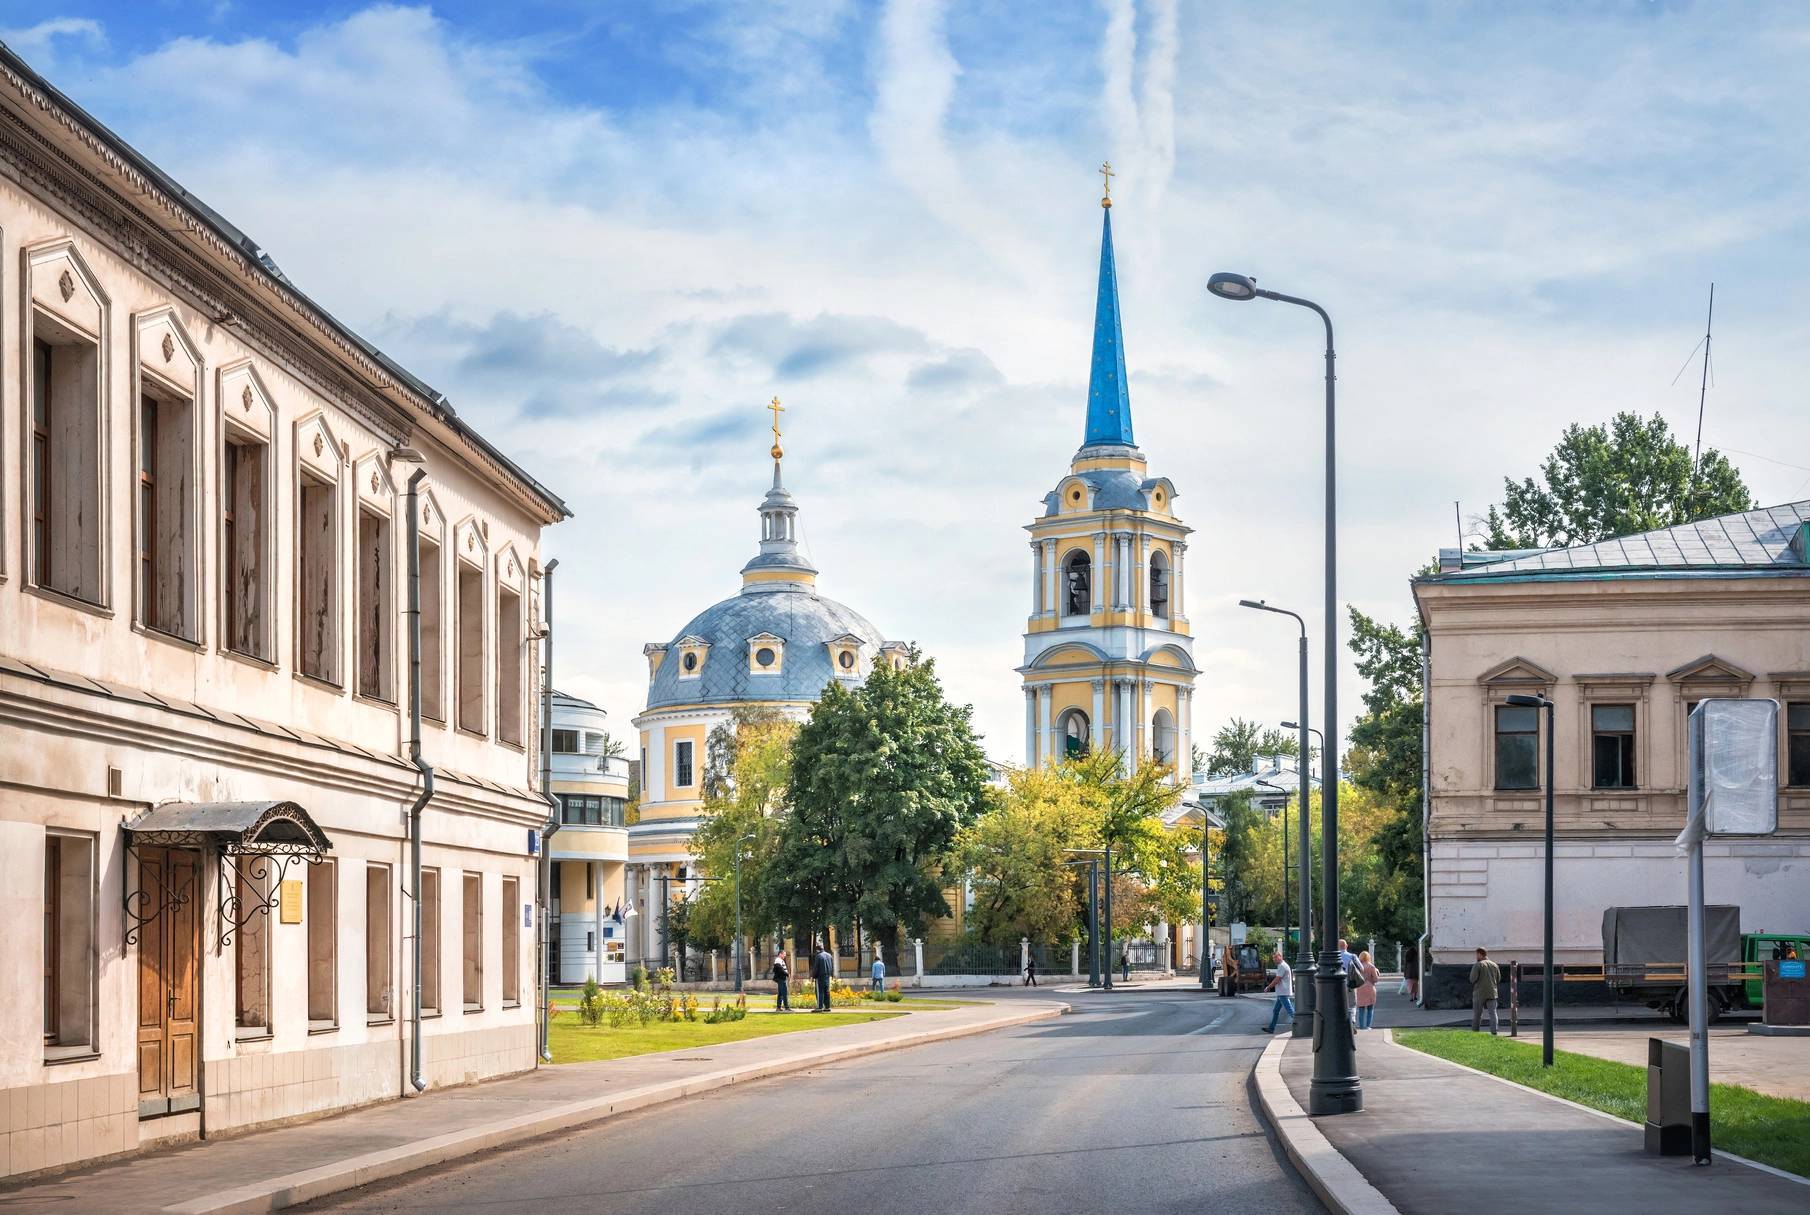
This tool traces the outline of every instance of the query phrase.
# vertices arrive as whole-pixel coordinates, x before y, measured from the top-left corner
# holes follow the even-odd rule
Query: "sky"
[[[1197,664],[1196,741],[1235,715],[1273,724],[1296,714],[1293,622],[1236,607],[1263,598],[1307,617],[1318,671],[1322,595],[1322,329],[1304,309],[1209,297],[1209,274],[1233,269],[1330,310],[1339,343],[1339,602],[1405,625],[1413,614],[1407,579],[1537,465],[1567,425],[1655,411],[1694,438],[1706,296],[1716,283],[1715,359],[1702,440],[1730,455],[1763,505],[1810,498],[1810,412],[1798,363],[1810,301],[1810,9],[1758,3],[1273,3],[717,0],[397,6],[0,0],[0,37],[66,93],[259,242],[304,291],[418,375],[575,511],[543,543],[560,560],[558,685],[600,704],[624,736],[646,693],[645,642],[676,639],[690,618],[737,589],[770,475],[767,400],[783,400],[787,480],[822,591],[925,650],[998,761],[1023,759],[1022,633],[1032,594],[1027,526],[1081,442],[1100,231],[1098,165],[1108,159],[1133,421],[1152,474],[1171,477],[1192,536],[1184,573]],[[1363,685],[1346,662],[1339,707],[1348,727]]]

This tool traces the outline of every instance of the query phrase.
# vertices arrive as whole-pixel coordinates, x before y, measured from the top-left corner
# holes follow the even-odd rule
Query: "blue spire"
[[[1103,444],[1135,446],[1129,404],[1109,210],[1104,220],[1094,338],[1084,446]]]

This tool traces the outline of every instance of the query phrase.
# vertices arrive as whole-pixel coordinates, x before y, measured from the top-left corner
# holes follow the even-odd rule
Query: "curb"
[[[1281,1056],[1291,1038],[1278,1038],[1268,1044],[1253,1071],[1261,1108],[1284,1147],[1291,1162],[1327,1208],[1339,1215],[1399,1215],[1397,1208],[1330,1144],[1289,1092],[1280,1075]]]
[[[1066,1003],[1050,1003],[1034,1011],[1013,1014],[984,1024],[921,1031],[874,1043],[802,1052],[750,1065],[639,1087],[610,1096],[569,1103],[534,1113],[436,1137],[219,1192],[163,1208],[166,1215],[258,1215],[496,1148],[521,1142],[711,1090],[858,1057],[984,1033],[1063,1015],[1072,1010]]]

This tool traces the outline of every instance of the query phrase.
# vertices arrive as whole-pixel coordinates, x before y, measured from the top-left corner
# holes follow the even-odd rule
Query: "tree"
[[[1357,669],[1370,685],[1363,697],[1366,712],[1353,726],[1344,770],[1354,786],[1375,796],[1376,817],[1366,830],[1366,847],[1351,856],[1354,869],[1349,891],[1342,891],[1341,904],[1351,922],[1379,939],[1412,940],[1423,932],[1422,815],[1421,757],[1422,753],[1421,625],[1417,619],[1411,631],[1380,622],[1351,607],[1351,648],[1359,657]],[[1341,858],[1346,818],[1341,797]]]
[[[939,866],[959,833],[983,808],[988,771],[971,724],[972,708],[947,703],[932,664],[913,649],[902,669],[879,664],[861,686],[849,690],[832,681],[793,740],[788,781],[792,807],[779,832],[778,848],[763,885],[776,915],[800,927],[858,923],[895,945],[900,927],[918,936],[929,918],[947,916]]]
[[[1251,771],[1256,755],[1280,755],[1292,758],[1298,756],[1298,739],[1292,734],[1276,728],[1265,728],[1254,722],[1236,718],[1217,732],[1212,741],[1212,751],[1207,758],[1205,769],[1212,776],[1235,775]]]
[[[790,769],[790,746],[798,726],[778,712],[758,707],[740,707],[729,720],[713,728],[705,743],[703,820],[688,846],[704,871],[720,881],[711,882],[692,899],[691,923],[694,939],[733,941],[735,918],[734,868],[738,851],[741,856],[742,925],[744,933],[758,938],[781,926],[766,893],[765,875],[775,856],[785,810]]]
[[[1752,509],[1755,504],[1738,470],[1716,449],[1705,449],[1693,476],[1691,449],[1673,439],[1662,415],[1645,422],[1635,413],[1618,413],[1607,427],[1571,425],[1541,467],[1540,481],[1527,477],[1519,484],[1505,477],[1506,502],[1488,509],[1486,550],[1573,546]]]
[[[985,944],[1014,943],[1024,936],[1038,943],[1053,942],[1072,932],[1083,914],[1083,893],[1076,869],[1063,866],[1072,859],[1064,850],[1089,846],[1094,836],[1091,810],[1077,782],[1060,768],[1039,767],[1012,771],[1007,789],[990,797],[986,810],[960,833],[951,852],[947,872],[967,874],[974,901],[966,917],[968,929]]]

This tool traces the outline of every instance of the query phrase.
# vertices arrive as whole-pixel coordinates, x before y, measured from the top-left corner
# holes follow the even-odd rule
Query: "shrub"
[[[637,1015],[637,1005],[638,993],[609,993],[602,1001],[604,1014],[608,1017],[610,1027],[618,1029],[626,1027]]]
[[[706,1023],[715,1024],[739,1021],[745,1018],[747,1011],[745,996],[738,998],[735,1004],[725,1005],[720,1000],[713,1000],[712,1008],[703,1018]]]
[[[634,990],[638,992],[644,990],[647,985],[648,974],[644,966],[637,964],[629,972],[630,981]]]
[[[830,995],[832,1007],[840,1006],[844,1007],[853,1006],[859,1002],[863,994],[850,988],[839,979],[832,979],[830,986]]]
[[[903,998],[902,991],[895,986],[892,990],[885,992],[885,999],[890,1002],[901,1002]]]
[[[670,967],[663,967],[656,972],[655,979],[656,986],[662,990],[669,990],[675,981],[675,970]]]
[[[580,1019],[585,1026],[596,1027],[601,1024],[605,1014],[601,990],[594,977],[588,977],[586,981],[577,1009]]]
[[[644,1028],[660,1015],[663,1001],[652,993],[643,991],[634,996],[634,1012],[640,1024]]]

